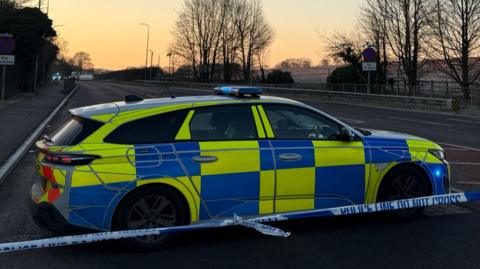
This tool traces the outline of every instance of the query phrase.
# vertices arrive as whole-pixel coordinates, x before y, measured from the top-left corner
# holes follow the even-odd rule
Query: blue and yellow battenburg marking
[[[372,136],[355,142],[321,141],[277,140],[262,105],[252,103],[252,113],[257,127],[258,141],[192,142],[189,126],[196,110],[190,105],[175,105],[169,108],[155,108],[151,111],[131,111],[118,115],[95,116],[108,122],[102,128],[78,146],[61,150],[66,151],[75,151],[103,156],[89,165],[61,170],[55,169],[52,175],[66,184],[61,193],[67,193],[67,220],[75,225],[103,230],[110,230],[115,211],[122,198],[136,188],[150,184],[165,184],[179,191],[187,202],[192,222],[226,218],[236,214],[244,217],[286,212],[336,207],[375,202],[381,181],[392,167],[405,162],[412,163],[424,169],[432,184],[432,195],[447,193],[444,182],[449,173],[448,165],[429,154],[427,149],[438,147],[431,142],[412,139],[388,139]],[[116,145],[103,143],[103,138],[124,121],[171,110],[190,109],[176,137],[176,143],[148,145]],[[194,160],[199,156],[215,158],[215,162],[200,163]],[[41,200],[56,203],[47,192]],[[254,94],[252,89],[243,89],[243,93]]]

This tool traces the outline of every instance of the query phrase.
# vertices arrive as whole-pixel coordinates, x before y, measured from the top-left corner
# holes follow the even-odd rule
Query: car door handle
[[[298,161],[302,159],[302,155],[294,153],[286,153],[284,154],[280,154],[279,156],[280,160],[287,161]]]
[[[213,156],[197,156],[193,157],[193,159],[194,162],[203,163],[210,163],[215,162],[219,159],[217,157]]]

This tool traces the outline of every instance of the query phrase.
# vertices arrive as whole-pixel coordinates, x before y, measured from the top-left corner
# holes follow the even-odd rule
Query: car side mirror
[[[342,127],[339,136],[338,134],[338,138],[340,141],[349,142],[354,140],[354,135],[352,131],[348,128],[344,127]]]

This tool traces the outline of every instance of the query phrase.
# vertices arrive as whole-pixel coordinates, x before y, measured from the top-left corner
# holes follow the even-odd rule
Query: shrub
[[[327,83],[332,83],[334,84],[338,83],[345,84],[362,84],[366,83],[365,79],[362,74],[362,73],[359,69],[352,65],[341,67],[335,69],[328,77],[327,79]]]
[[[268,74],[267,79],[267,83],[274,84],[294,83],[294,81],[292,77],[290,72],[279,70],[272,70],[272,72]]]

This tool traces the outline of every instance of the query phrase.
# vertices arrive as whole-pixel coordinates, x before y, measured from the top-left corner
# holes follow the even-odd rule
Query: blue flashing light
[[[219,86],[221,87],[216,87],[214,90],[216,94],[223,95],[232,95],[241,96],[246,95],[257,96],[263,93],[263,89],[258,87],[240,86]]]
[[[437,169],[437,171],[436,169],[434,173],[436,177],[440,177],[442,174],[442,170],[441,169]]]

